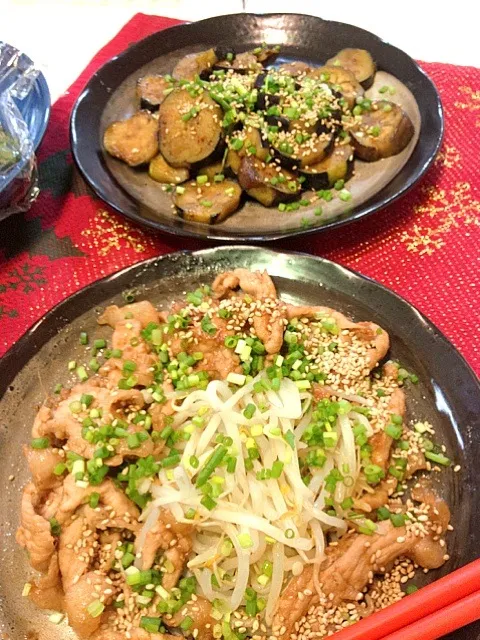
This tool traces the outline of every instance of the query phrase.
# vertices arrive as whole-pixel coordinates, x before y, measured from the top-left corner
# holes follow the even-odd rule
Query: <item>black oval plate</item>
[[[232,246],[193,252],[180,252],[142,262],[94,283],[63,301],[27,332],[0,362],[0,536],[2,540],[0,551],[0,635],[17,638],[26,637],[32,627],[39,631],[39,640],[60,640],[72,637],[66,628],[48,624],[48,617],[21,597],[22,588],[29,575],[25,557],[15,542],[13,533],[17,525],[21,490],[29,474],[20,446],[28,440],[36,408],[57,382],[68,382],[67,362],[73,359],[83,363],[86,349],[78,344],[80,330],[87,331],[91,342],[96,338],[109,336],[107,329],[96,324],[96,306],[123,302],[122,290],[137,289],[139,299],[144,296],[163,306],[203,283],[211,282],[217,272],[236,268],[267,269],[273,278],[280,294],[288,302],[326,305],[340,310],[357,320],[374,320],[389,332],[392,344],[391,355],[420,376],[419,384],[408,386],[408,418],[426,418],[435,425],[438,440],[446,445],[448,453],[462,468],[458,474],[449,469],[439,477],[443,480],[442,491],[451,506],[454,531],[448,536],[448,550],[452,559],[438,571],[418,576],[419,586],[479,557],[480,541],[480,505],[478,471],[480,452],[480,385],[473,372],[447,339],[421,314],[404,300],[375,282],[327,260],[300,254],[279,253],[254,247]],[[472,640],[480,630],[480,623],[449,636],[458,640]]]
[[[424,174],[434,160],[442,140],[444,123],[440,98],[432,81],[408,55],[369,32],[351,25],[298,14],[236,14],[216,17],[189,24],[180,25],[155,33],[134,45],[108,62],[93,76],[76,102],[71,117],[71,142],[74,158],[83,176],[99,196],[116,210],[135,221],[171,234],[220,241],[263,242],[312,233],[343,225],[377,211],[406,193]],[[319,65],[343,47],[364,48],[371,52],[379,68],[397,77],[411,92],[416,100],[422,121],[419,139],[408,161],[386,186],[349,212],[307,229],[298,222],[298,226],[284,230],[276,228],[274,211],[260,208],[272,217],[272,228],[260,232],[238,225],[234,229],[182,221],[167,206],[161,217],[150,207],[131,196],[116,180],[109,169],[101,149],[102,116],[112,95],[127,78],[155,60],[164,61],[181,49],[198,50],[226,42],[243,50],[263,42],[281,44],[282,56],[293,59],[302,59]]]

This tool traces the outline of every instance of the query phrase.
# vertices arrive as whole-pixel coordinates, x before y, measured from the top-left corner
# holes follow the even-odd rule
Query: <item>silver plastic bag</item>
[[[17,105],[22,100],[28,95],[38,74],[30,59],[10,45],[0,42],[0,220],[14,213],[28,210],[39,194],[38,179],[35,152],[28,128]]]

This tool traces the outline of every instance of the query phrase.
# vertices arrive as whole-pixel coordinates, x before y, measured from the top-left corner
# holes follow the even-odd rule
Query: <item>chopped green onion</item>
[[[238,541],[240,545],[244,550],[253,546],[253,541],[249,533],[242,533],[238,535]]]
[[[189,616],[186,616],[180,624],[180,628],[183,630],[187,631],[188,630],[192,627],[193,623],[193,619]]]
[[[217,504],[215,500],[212,499],[209,495],[205,495],[200,501],[202,505],[206,508],[211,511],[215,508]]]
[[[408,595],[410,595],[418,591],[418,587],[416,585],[412,584],[406,587],[405,592]]]
[[[339,195],[340,200],[341,200],[345,202],[350,201],[352,198],[351,192],[346,189],[341,189],[338,195]]]
[[[61,526],[57,520],[55,519],[57,518],[51,518],[49,521],[50,525],[50,529],[53,536],[59,536],[61,533]]]
[[[295,438],[293,432],[290,430],[289,430],[284,434],[284,438],[287,443],[288,443],[292,450],[295,448]]]
[[[162,619],[159,617],[142,616],[140,620],[140,624],[139,626],[145,630],[150,633],[157,633],[160,628]]]
[[[95,372],[96,372],[100,369],[100,365],[95,357],[94,357],[89,361],[88,365],[91,370]]]
[[[429,451],[425,452],[425,457],[432,462],[440,464],[444,466],[449,466],[451,462],[449,458],[444,455],[440,453],[436,453]]]
[[[79,340],[81,345],[87,345],[88,343],[88,335],[86,332],[82,332],[81,331]]]
[[[253,403],[249,403],[245,409],[243,413],[244,417],[248,419],[252,418],[256,411],[256,407]]]
[[[394,424],[390,424],[386,426],[384,430],[387,435],[389,435],[392,439],[397,440],[401,437],[403,430],[402,426]]]
[[[235,151],[240,151],[238,150],[242,149],[244,142],[242,139],[237,137],[232,140],[231,141],[230,145],[231,149]]]
[[[198,488],[202,487],[208,480],[213,473],[216,467],[220,465],[227,453],[228,449],[224,445],[220,445],[211,455],[200,472],[197,477],[196,484]]]
[[[105,608],[105,606],[99,599],[92,601],[87,607],[87,611],[89,615],[93,618],[97,618],[101,615]]]
[[[369,484],[376,484],[383,478],[385,474],[383,470],[380,466],[373,464],[368,464],[364,469],[366,479]]]
[[[377,528],[377,525],[371,520],[367,518],[365,518],[362,522],[362,524],[358,527],[358,531],[363,534],[366,535],[373,535]]]
[[[45,437],[38,437],[40,438],[35,438],[31,440],[31,447],[38,450],[47,448],[50,446],[50,442],[49,438]]]
[[[391,515],[390,511],[387,507],[383,506],[377,509],[377,519],[380,521],[384,521],[389,519]]]
[[[402,514],[397,514],[391,513],[390,515],[390,519],[394,527],[399,528],[399,527],[403,527],[405,524],[405,516]]]
[[[88,375],[84,366],[80,366],[76,368],[76,373],[81,382],[85,382],[88,378]]]
[[[279,478],[284,468],[284,463],[278,460],[273,463],[271,473],[271,477],[275,479]]]

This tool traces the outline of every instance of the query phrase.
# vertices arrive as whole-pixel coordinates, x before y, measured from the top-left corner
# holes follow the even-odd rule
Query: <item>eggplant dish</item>
[[[137,94],[140,110],[128,119],[111,123],[104,132],[103,144],[109,154],[133,167],[148,167],[149,176],[172,194],[174,206],[180,216],[188,220],[209,223],[220,222],[240,207],[243,192],[267,207],[278,206],[281,211],[291,211],[315,202],[319,197],[327,200],[337,197],[346,202],[353,197],[345,185],[354,173],[354,159],[372,162],[398,154],[408,145],[414,134],[414,127],[409,117],[399,105],[386,99],[394,90],[387,86],[380,88],[381,100],[370,99],[364,94],[374,81],[377,66],[367,50],[345,48],[321,67],[311,67],[300,60],[268,68],[280,49],[263,45],[251,51],[241,53],[222,47],[188,55],[179,61],[170,75],[149,75],[138,79]]]
[[[297,306],[281,301],[269,274],[240,269],[218,274],[214,281],[174,301],[170,310],[159,311],[147,300],[134,301],[123,307],[108,306],[97,320],[112,329],[96,340],[83,331],[78,337],[85,350],[79,361],[67,364],[72,378],[64,388],[59,383],[37,413],[25,454],[33,477],[23,490],[17,539],[40,577],[25,584],[24,592],[37,606],[55,611],[49,618],[56,625],[66,617],[80,640],[320,640],[416,590],[411,581],[419,567],[426,571],[442,566],[448,559],[445,537],[451,528],[449,507],[436,493],[431,478],[451,464],[429,423],[406,418],[409,389],[419,378],[388,358],[389,333],[370,320],[354,322],[338,311],[322,306]]]

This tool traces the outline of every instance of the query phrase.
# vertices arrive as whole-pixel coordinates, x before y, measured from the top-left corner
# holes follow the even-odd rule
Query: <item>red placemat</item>
[[[445,108],[446,134],[441,152],[423,182],[400,201],[363,221],[309,238],[279,243],[277,247],[320,255],[339,262],[381,282],[406,298],[430,318],[454,343],[476,371],[480,372],[479,323],[480,193],[479,146],[480,140],[480,69],[422,62],[423,67],[437,85]],[[91,193],[74,169],[69,148],[68,126],[71,107],[90,76],[104,63],[134,42],[154,32],[176,24],[176,20],[138,14],[95,57],[66,94],[54,105],[48,130],[39,154],[41,196],[28,214],[13,216],[0,224],[0,355],[13,344],[31,324],[57,303],[86,284],[143,259],[184,248],[193,249],[204,247],[204,243],[158,235],[115,214]]]

